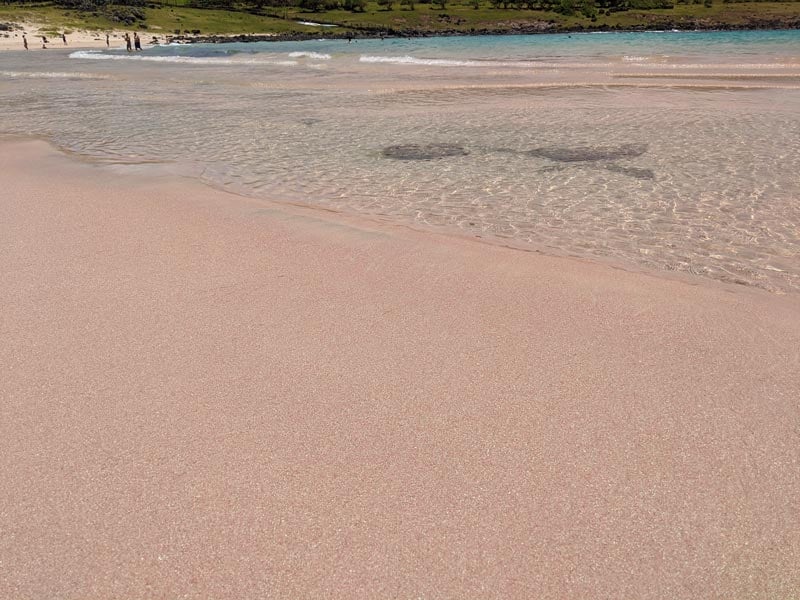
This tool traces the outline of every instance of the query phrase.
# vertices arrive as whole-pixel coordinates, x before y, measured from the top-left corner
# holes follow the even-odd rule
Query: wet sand
[[[548,257],[371,221],[237,197],[153,171],[95,166],[59,154],[39,141],[0,144],[0,400],[0,560],[1,598],[792,598],[800,591],[800,299],[697,279],[668,279],[580,260]]]

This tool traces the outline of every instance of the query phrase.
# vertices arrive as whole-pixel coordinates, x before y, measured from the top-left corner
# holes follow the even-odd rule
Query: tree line
[[[32,0],[0,0],[1,4],[47,4],[82,11],[113,11],[115,7],[125,7],[129,12],[147,7],[174,6],[178,5],[193,8],[259,12],[269,9],[297,8],[309,12],[318,12],[343,9],[354,12],[361,12],[367,9],[367,0],[50,0],[43,2]],[[398,6],[412,11],[417,4],[431,4],[442,9],[456,2],[479,9],[482,4],[501,9],[548,11],[564,14],[583,14],[588,17],[596,15],[599,11],[607,13],[635,9],[672,8],[677,3],[690,3],[695,0],[375,0],[381,9],[389,11]]]

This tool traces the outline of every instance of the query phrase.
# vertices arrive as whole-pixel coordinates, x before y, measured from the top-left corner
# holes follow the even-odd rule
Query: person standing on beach
[[[127,52],[131,52],[132,50],[131,40],[130,35],[126,32],[124,36],[124,37],[126,44],[126,48]]]
[[[140,51],[142,50],[141,43],[138,33],[139,32],[135,32],[134,35],[134,43],[135,49],[136,51]]]
[[[107,47],[110,47],[110,38],[109,34],[106,34],[106,43]]]
[[[24,49],[27,50],[29,49],[27,39],[25,35],[23,35],[23,41]]]
[[[67,41],[65,33],[62,32],[62,35],[61,35],[64,45],[67,45]]]
[[[42,36],[42,49],[47,49],[47,47],[46,45],[48,42],[47,38],[44,36]]]

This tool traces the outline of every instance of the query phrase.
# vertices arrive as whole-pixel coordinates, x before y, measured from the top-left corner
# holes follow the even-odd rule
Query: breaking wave
[[[44,79],[109,79],[110,77],[106,75],[76,72],[30,72],[8,71],[0,71],[0,76],[4,77],[13,78]]]
[[[332,55],[322,53],[303,51],[298,51],[289,53],[289,57],[294,58],[310,58],[320,60],[330,60]]]
[[[418,65],[438,66],[453,67],[506,67],[529,68],[538,66],[536,63],[528,61],[507,62],[509,61],[473,60],[437,59],[429,59],[417,58],[410,56],[385,56],[363,55],[358,60],[363,63],[378,63]]]
[[[214,65],[259,64],[285,66],[294,66],[299,63],[294,60],[282,60],[259,58],[232,58],[210,57],[168,56],[133,55],[109,54],[98,51],[82,51],[74,51],[68,56],[75,59],[110,60],[128,60],[152,62]]]

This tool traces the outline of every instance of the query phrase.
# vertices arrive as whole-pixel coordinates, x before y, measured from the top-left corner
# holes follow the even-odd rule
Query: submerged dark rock
[[[386,147],[381,151],[384,157],[400,160],[429,160],[454,156],[464,156],[470,153],[464,148],[454,144],[407,144],[403,145],[395,145]]]
[[[520,152],[529,156],[545,158],[558,162],[588,162],[607,161],[637,157],[647,152],[647,146],[640,144],[627,144],[618,146],[608,146],[550,147],[546,147]]]
[[[560,164],[553,164],[540,168],[540,172],[566,169],[569,164],[580,165],[590,163],[600,163],[592,166],[642,180],[655,180],[655,173],[650,169],[626,166],[613,162],[622,159],[633,158],[643,155],[647,150],[647,144],[624,144],[617,146],[587,146],[565,147],[555,146],[543,147],[530,150],[517,150],[506,148],[500,148],[495,151],[513,154],[519,156],[544,158]]]

